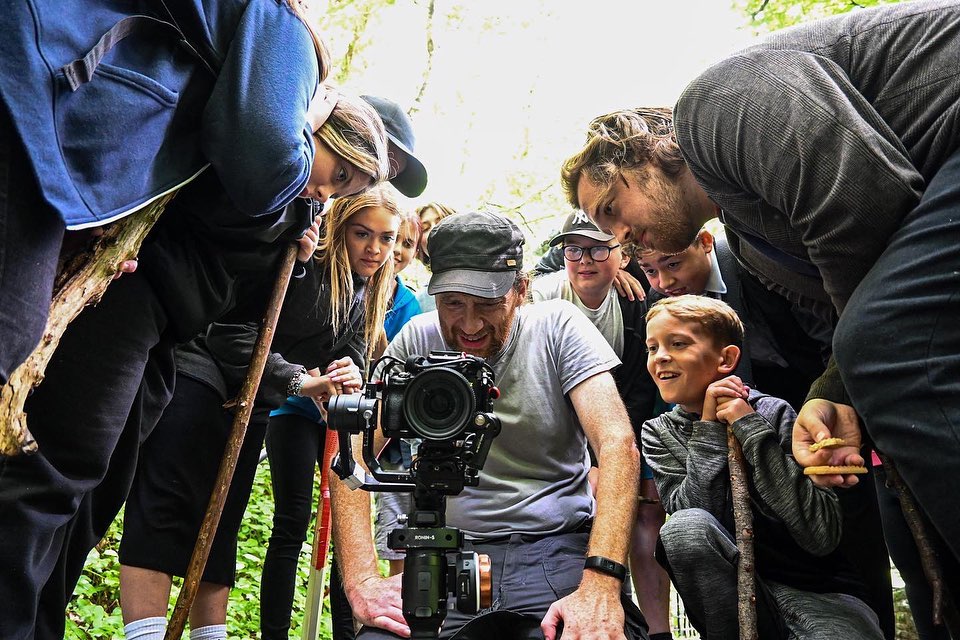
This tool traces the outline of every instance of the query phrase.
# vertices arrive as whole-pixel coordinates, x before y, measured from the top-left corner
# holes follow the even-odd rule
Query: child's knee
[[[715,518],[705,510],[696,508],[678,510],[670,516],[660,530],[660,539],[671,565],[684,558],[692,558],[702,546],[702,542],[718,524]]]

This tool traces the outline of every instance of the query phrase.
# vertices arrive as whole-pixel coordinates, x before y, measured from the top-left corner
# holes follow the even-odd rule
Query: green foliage
[[[918,640],[918,636],[906,596],[905,588],[901,587],[895,587],[893,593],[895,616],[895,634],[896,640]]]
[[[741,11],[748,17],[749,25],[759,32],[772,31],[816,19],[847,12],[855,9],[893,3],[900,0],[734,0],[734,7]]]
[[[230,594],[227,616],[228,634],[230,638],[257,638],[259,633],[260,576],[271,529],[274,505],[268,465],[260,464],[238,538],[237,569],[236,583]],[[67,613],[65,639],[70,640],[88,640],[94,638],[123,638],[123,626],[119,603],[119,567],[117,551],[122,533],[122,512],[111,526],[106,537],[90,554]],[[308,542],[304,545],[298,570],[299,585],[295,592],[290,637],[300,638],[304,609],[306,604],[306,586],[309,575],[312,535],[308,535]],[[325,600],[320,637],[325,640],[331,637],[329,602]],[[179,590],[175,584],[169,603],[169,612],[172,613]],[[312,522],[309,531],[314,531]]]

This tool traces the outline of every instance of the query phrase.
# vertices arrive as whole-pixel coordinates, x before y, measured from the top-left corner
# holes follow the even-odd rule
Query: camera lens
[[[423,371],[411,381],[404,394],[403,403],[403,412],[407,423],[411,429],[424,438],[436,440],[450,439],[458,435],[466,427],[475,411],[475,401],[472,387],[465,377],[457,371],[446,368],[437,368]]]

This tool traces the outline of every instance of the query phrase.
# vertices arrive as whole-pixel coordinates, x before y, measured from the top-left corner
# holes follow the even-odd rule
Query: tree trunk
[[[67,326],[89,304],[96,304],[101,298],[123,262],[136,256],[145,237],[176,192],[166,195],[104,229],[103,235],[97,238],[91,249],[79,251],[74,255],[62,256],[46,329],[40,342],[25,362],[18,367],[0,391],[0,454],[10,456],[37,452],[37,444],[29,432],[24,404],[31,391],[42,382],[45,369]]]

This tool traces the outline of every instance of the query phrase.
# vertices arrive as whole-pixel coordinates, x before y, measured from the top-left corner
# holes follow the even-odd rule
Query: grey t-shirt
[[[539,302],[552,299],[563,299],[572,303],[597,327],[613,348],[618,357],[622,357],[624,346],[624,327],[622,311],[618,299],[618,295],[615,288],[611,286],[606,296],[601,304],[597,309],[593,309],[584,304],[568,279],[566,271],[559,271],[535,278],[531,283],[531,295],[534,302]]]
[[[594,501],[587,482],[589,463],[586,438],[566,393],[591,376],[614,368],[621,363],[597,329],[570,302],[556,300],[519,307],[508,340],[501,353],[487,360],[494,370],[501,396],[494,404],[494,411],[502,423],[502,431],[494,440],[477,487],[466,487],[461,494],[447,499],[447,522],[472,538],[494,537],[515,533],[540,535],[570,530],[594,513]],[[441,335],[437,311],[413,317],[389,345],[386,354],[403,360],[410,355],[426,355],[432,350],[451,350]]]

